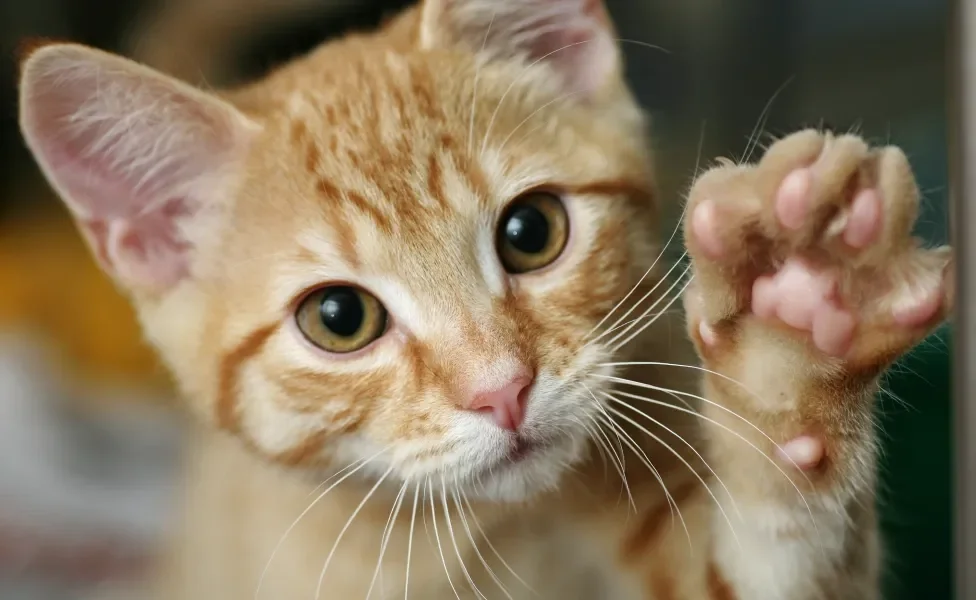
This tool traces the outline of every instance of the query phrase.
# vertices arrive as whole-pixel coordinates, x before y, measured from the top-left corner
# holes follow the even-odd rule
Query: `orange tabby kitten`
[[[899,149],[869,147],[858,137],[802,131],[772,145],[758,164],[719,163],[699,177],[690,193],[683,231],[694,280],[683,295],[688,330],[704,366],[696,368],[666,321],[687,279],[666,278],[652,234],[657,199],[641,113],[625,86],[612,26],[602,5],[595,0],[427,0],[377,32],[331,42],[247,88],[218,95],[193,88],[128,60],[70,44],[43,45],[22,64],[21,123],[26,141],[106,270],[130,293],[146,331],[204,424],[189,466],[184,522],[160,581],[162,598],[466,598],[761,599],[877,598],[879,557],[874,501],[876,440],[871,409],[879,373],[945,318],[952,301],[949,249],[924,250],[909,236],[919,199],[909,165]]]

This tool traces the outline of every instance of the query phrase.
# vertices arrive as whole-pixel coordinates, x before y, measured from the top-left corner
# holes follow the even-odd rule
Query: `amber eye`
[[[382,305],[375,297],[360,289],[349,286],[329,286],[316,291],[303,300],[296,313],[297,325],[305,337],[312,343],[326,351],[338,353],[347,353],[361,349],[381,336],[386,329],[387,313]]]
[[[515,274],[529,272],[546,266],[551,263],[562,253],[567,241],[569,230],[569,219],[562,201],[556,195],[546,192],[537,191],[525,194],[515,199],[506,210],[499,224],[497,235],[497,250],[502,263],[506,270]]]

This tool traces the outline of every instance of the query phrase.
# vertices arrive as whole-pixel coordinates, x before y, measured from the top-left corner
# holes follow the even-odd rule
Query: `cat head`
[[[428,0],[375,33],[334,41],[241,90],[220,95],[193,88],[121,57],[69,43],[40,46],[24,59],[21,78],[21,128],[37,163],[70,210],[100,264],[132,298],[146,332],[197,414],[234,434],[266,458],[301,469],[365,465],[362,471],[411,482],[439,478],[493,498],[518,499],[557,483],[566,466],[583,457],[594,429],[615,348],[594,330],[654,261],[652,178],[641,113],[626,87],[613,30],[601,3],[589,0]]]

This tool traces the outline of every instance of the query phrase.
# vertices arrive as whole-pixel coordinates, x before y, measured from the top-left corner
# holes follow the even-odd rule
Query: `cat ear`
[[[42,172],[70,210],[103,268],[128,289],[152,292],[162,292],[188,275],[193,246],[183,234],[183,228],[225,192],[248,145],[258,127],[229,104],[127,59],[75,44],[51,44],[32,51],[22,63],[20,83],[20,126],[26,142]]]
[[[564,82],[568,92],[591,96],[599,92],[604,86],[618,78],[621,61],[612,24],[601,0],[424,0],[420,31],[421,46],[426,48],[462,46],[485,55],[489,59],[521,57],[529,62],[547,64]]]

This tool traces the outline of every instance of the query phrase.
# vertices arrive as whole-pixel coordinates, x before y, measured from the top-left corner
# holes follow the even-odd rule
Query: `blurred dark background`
[[[742,156],[754,131],[776,136],[806,125],[828,124],[836,130],[857,130],[874,141],[900,144],[911,157],[926,199],[918,234],[934,244],[947,240],[947,0],[681,0],[617,0],[608,2],[622,38],[663,46],[666,52],[624,42],[629,74],[639,98],[651,112],[664,192],[674,198],[672,220],[700,157]],[[370,28],[410,2],[363,0],[0,0],[0,194],[0,327],[29,328],[61,348],[75,381],[123,381],[165,390],[165,379],[141,342],[127,307],[91,264],[56,201],[41,180],[20,139],[16,121],[16,47],[25,38],[35,36],[73,40],[126,54],[188,79],[220,87],[261,75],[277,64],[351,28]],[[886,445],[883,461],[882,520],[888,544],[886,599],[948,599],[951,595],[950,331],[943,331],[891,372],[878,407]],[[75,301],[64,302],[66,289]]]

